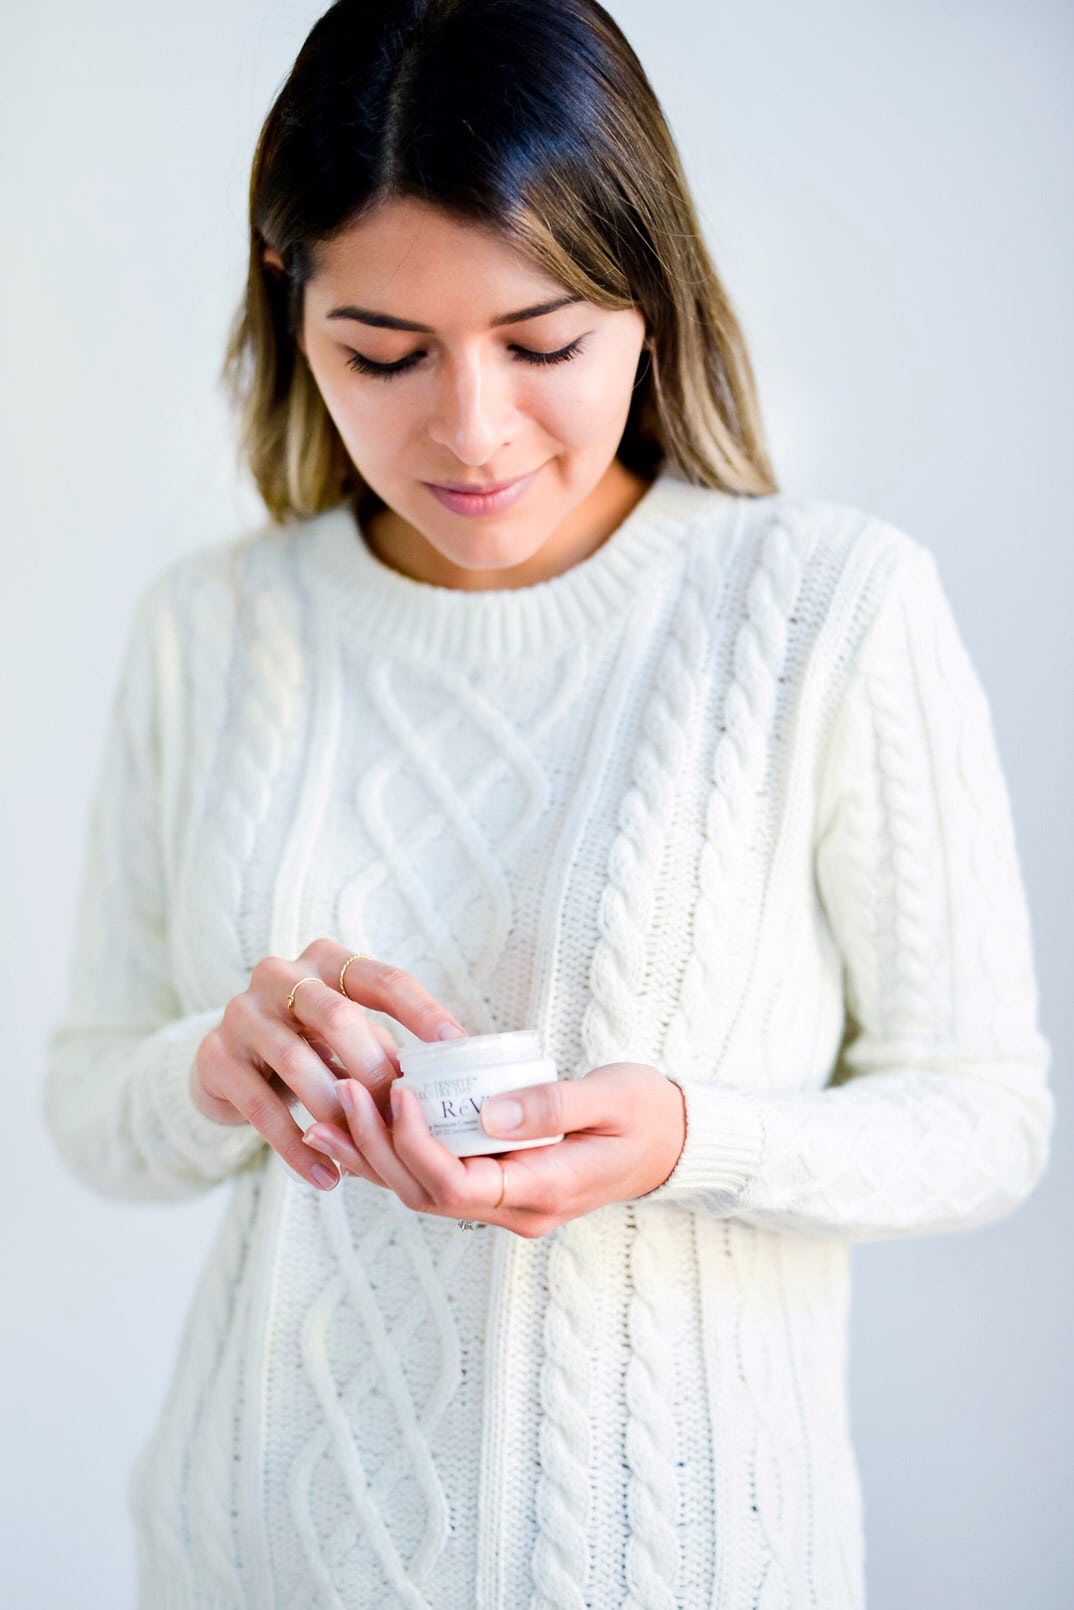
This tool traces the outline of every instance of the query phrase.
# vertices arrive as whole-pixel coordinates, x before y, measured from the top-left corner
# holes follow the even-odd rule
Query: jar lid
[[[534,1030],[520,1030],[482,1035],[467,1035],[442,1041],[424,1042],[400,1049],[399,1060],[403,1075],[422,1079],[440,1076],[464,1066],[474,1069],[542,1059],[543,1055],[539,1033]]]

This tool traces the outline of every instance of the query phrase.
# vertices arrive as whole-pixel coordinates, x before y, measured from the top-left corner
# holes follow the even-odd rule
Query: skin
[[[526,586],[557,576],[595,552],[643,496],[648,486],[616,459],[647,329],[638,309],[609,311],[584,301],[498,327],[496,317],[560,298],[566,293],[498,235],[409,198],[386,204],[321,249],[296,338],[357,471],[387,505],[363,526],[362,535],[383,563],[425,584],[476,591]],[[560,1142],[497,1156],[458,1158],[431,1136],[417,1100],[392,1085],[400,1072],[396,1044],[362,1007],[390,1014],[427,1040],[451,1014],[403,970],[367,958],[350,964],[342,997],[337,975],[349,952],[332,939],[318,939],[295,961],[267,957],[200,1049],[190,1086],[198,1108],[224,1123],[253,1122],[292,1167],[321,1188],[334,1188],[341,1175],[317,1180],[312,1171],[317,1156],[397,1194],[414,1211],[480,1220],[531,1239],[610,1202],[635,1199],[661,1184],[674,1169],[686,1134],[682,1090],[654,1066],[627,1061],[601,1065],[581,1078],[511,1092],[524,1114],[511,1139],[563,1133]],[[464,517],[442,506],[423,482],[502,482],[533,470],[539,473],[518,503],[498,516]],[[329,315],[339,307],[358,307],[430,327],[428,334],[390,329]],[[389,380],[357,373],[347,362],[355,352],[373,362],[390,365],[415,354],[416,363]],[[559,352],[577,340],[582,350],[568,361],[536,366],[518,354]],[[297,1096],[316,1119],[303,1135],[288,1110]],[[285,999],[298,978],[314,975],[295,995],[293,1016]],[[265,267],[280,273],[280,257],[266,249]]]
[[[584,301],[517,323],[493,328],[494,318],[563,297],[565,287],[540,272],[496,234],[414,200],[388,203],[319,251],[318,272],[306,287],[299,344],[353,464],[387,506],[371,518],[363,534],[383,562],[420,581],[467,590],[526,586],[557,575],[594,552],[641,498],[648,485],[615,457],[626,423],[634,380],[646,335],[644,318],[636,308],[611,312]],[[499,516],[465,517],[444,508],[423,482],[504,482],[533,470],[539,473],[519,503]],[[348,305],[431,326],[435,335],[406,333],[327,315]],[[421,355],[414,367],[388,379],[355,373],[347,362],[353,353],[381,364]],[[545,355],[564,350],[577,339],[582,349],[575,357],[547,366],[527,362],[516,349]],[[280,257],[267,250],[266,264],[281,269]]]

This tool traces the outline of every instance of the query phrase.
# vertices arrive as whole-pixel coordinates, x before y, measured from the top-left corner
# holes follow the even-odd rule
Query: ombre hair
[[[657,97],[628,40],[595,0],[339,0],[312,28],[261,129],[253,161],[249,197],[250,254],[245,295],[234,317],[221,377],[239,414],[239,461],[250,470],[273,521],[286,524],[354,499],[361,512],[383,505],[356,471],[297,341],[306,285],[318,270],[317,248],[389,200],[413,197],[496,231],[566,289],[610,311],[637,308],[648,331],[617,458],[648,480],[666,463],[691,482],[758,497],[778,490],[764,440],[754,377],[740,325],[708,253],[682,165]],[[280,255],[283,272],[264,264],[265,247]]]

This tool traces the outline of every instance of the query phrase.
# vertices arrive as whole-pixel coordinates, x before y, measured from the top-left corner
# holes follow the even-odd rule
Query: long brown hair
[[[759,497],[778,490],[764,439],[754,377],[740,325],[708,252],[682,165],[657,97],[625,35],[595,0],[339,0],[312,28],[261,129],[252,166],[249,199],[250,254],[245,295],[234,317],[221,377],[239,414],[239,451],[276,523],[304,518],[349,500],[379,502],[356,472],[297,341],[305,286],[317,271],[317,248],[387,200],[411,196],[495,229],[564,287],[607,309],[639,308],[646,320],[647,336],[617,457],[647,479],[666,461],[692,482]],[[262,259],[266,246],[282,258],[283,272],[273,272]]]

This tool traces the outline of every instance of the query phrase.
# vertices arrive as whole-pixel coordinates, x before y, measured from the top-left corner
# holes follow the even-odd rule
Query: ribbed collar
[[[653,584],[653,572],[674,563],[700,518],[718,525],[729,518],[742,500],[731,493],[693,485],[665,466],[632,510],[594,553],[558,575],[520,588],[469,591],[422,582],[394,570],[375,555],[362,536],[352,505],[340,505],[307,521],[300,563],[311,588],[353,631],[411,644],[423,654],[461,660],[524,655],[583,640]]]

